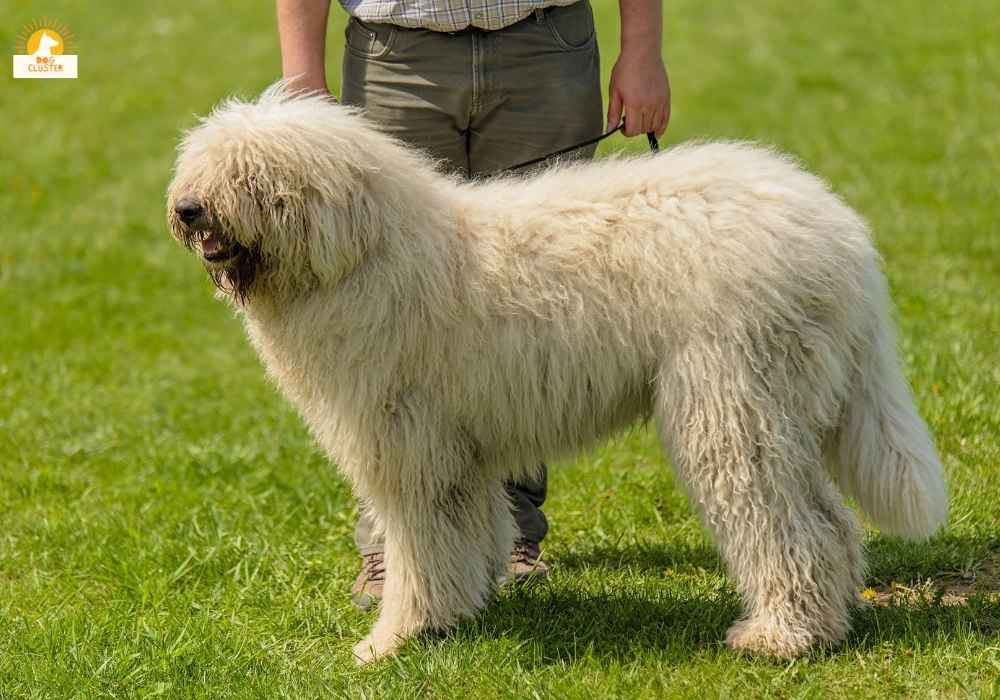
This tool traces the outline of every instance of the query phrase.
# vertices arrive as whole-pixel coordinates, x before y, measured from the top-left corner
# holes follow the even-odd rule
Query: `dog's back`
[[[744,144],[712,143],[679,147],[658,155],[559,167],[533,178],[512,178],[459,187],[457,200],[464,226],[453,241],[465,295],[454,337],[443,344],[440,370],[427,377],[427,390],[460,382],[466,390],[453,392],[450,410],[468,423],[486,454],[498,453],[514,464],[529,460],[528,453],[574,449],[651,411],[652,386],[666,356],[693,342],[725,342],[764,327],[800,326],[806,342],[830,346],[832,323],[845,340],[860,334],[866,269],[876,257],[863,222],[819,181],[782,156]],[[838,361],[846,366],[850,355],[837,346]]]

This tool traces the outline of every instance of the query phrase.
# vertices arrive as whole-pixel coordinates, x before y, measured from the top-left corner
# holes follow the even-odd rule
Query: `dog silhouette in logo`
[[[32,55],[38,57],[43,57],[47,58],[52,56],[52,49],[59,46],[60,42],[56,39],[52,37],[46,32],[43,31],[38,47]]]

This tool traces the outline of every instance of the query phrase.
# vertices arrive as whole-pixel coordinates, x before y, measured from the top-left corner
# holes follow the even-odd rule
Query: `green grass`
[[[8,2],[4,6],[0,46],[12,47],[21,26],[44,15],[58,17],[75,31],[82,77],[76,81],[13,81],[6,72],[0,89],[0,500],[0,698],[103,697],[680,697],[999,696],[1000,602],[978,592],[962,607],[935,602],[860,611],[844,647],[786,664],[738,658],[719,643],[739,604],[712,545],[678,489],[652,435],[643,428],[553,470],[546,549],[555,571],[549,584],[507,591],[483,615],[443,638],[416,641],[396,660],[356,671],[348,650],[373,619],[351,608],[346,594],[357,564],[350,537],[355,508],[348,487],[321,457],[291,409],[268,384],[235,318],[212,298],[206,275],[166,235],[162,200],[178,132],[227,93],[252,94],[276,78],[279,63],[270,3]],[[994,0],[958,0],[952,3],[765,0],[747,3],[678,0],[667,3],[665,49],[674,82],[674,116],[667,143],[695,137],[749,138],[778,145],[831,181],[873,224],[899,310],[902,353],[923,414],[936,434],[952,490],[952,525],[926,545],[905,544],[869,533],[870,584],[971,581],[995,589],[1000,559],[1000,201],[1000,57]],[[597,9],[606,76],[616,51],[616,6],[600,0]],[[337,76],[344,14],[335,9],[329,70]],[[617,138],[604,148],[643,149],[645,143]]]

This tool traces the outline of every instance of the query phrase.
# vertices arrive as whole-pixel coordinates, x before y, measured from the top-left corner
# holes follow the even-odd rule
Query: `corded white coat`
[[[553,167],[539,174],[465,183],[439,173],[428,158],[376,130],[359,113],[317,97],[293,96],[277,85],[252,103],[227,101],[184,138],[167,201],[173,233],[189,243],[193,235],[172,210],[181,197],[196,197],[209,209],[219,232],[255,256],[253,283],[231,296],[269,373],[385,530],[387,579],[379,620],[354,652],[365,661],[394,652],[404,640],[422,631],[448,627],[487,604],[510,551],[514,529],[502,484],[528,466],[576,451],[640,419],[651,418],[683,483],[713,534],[744,602],[744,615],[727,633],[731,647],[786,657],[844,638],[864,572],[858,524],[840,494],[850,494],[885,531],[925,538],[946,520],[947,501],[938,458],[898,364],[885,279],[864,222],[818,179],[772,151],[740,143],[690,144],[651,155]],[[209,268],[225,285],[227,268]]]

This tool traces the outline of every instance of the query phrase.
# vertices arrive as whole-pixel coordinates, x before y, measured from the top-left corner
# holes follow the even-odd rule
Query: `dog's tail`
[[[948,502],[941,464],[926,426],[917,412],[912,394],[900,367],[891,318],[887,285],[882,273],[873,269],[867,280],[872,309],[870,343],[859,353],[854,379],[836,436],[828,453],[829,466],[840,487],[856,499],[864,511],[887,533],[914,539],[927,538],[947,520]]]

